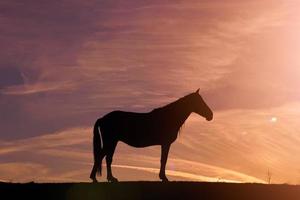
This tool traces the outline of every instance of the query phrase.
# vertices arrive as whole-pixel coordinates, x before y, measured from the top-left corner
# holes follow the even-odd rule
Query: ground
[[[28,183],[24,184],[12,183],[0,183],[0,191],[1,199],[56,199],[54,200],[63,199],[85,199],[128,199],[132,200],[137,199],[150,199],[154,200],[159,199],[186,199],[198,199],[202,200],[211,199],[218,199],[231,200],[235,199],[242,200],[265,200],[269,199],[274,200],[285,200],[300,199],[300,186],[285,185],[245,184],[223,183],[186,182],[170,182],[166,183],[158,182],[121,182],[117,183],[99,183],[95,184],[91,183]]]

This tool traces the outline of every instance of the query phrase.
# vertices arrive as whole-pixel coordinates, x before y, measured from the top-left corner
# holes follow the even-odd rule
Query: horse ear
[[[199,94],[199,92],[200,88],[198,88],[195,93]]]

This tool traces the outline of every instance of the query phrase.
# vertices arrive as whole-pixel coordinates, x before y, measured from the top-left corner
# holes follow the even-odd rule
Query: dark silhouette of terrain
[[[159,178],[163,181],[168,181],[165,173],[165,169],[169,150],[171,145],[176,139],[180,128],[191,113],[194,112],[205,118],[209,121],[213,119],[213,112],[204,101],[200,95],[198,89],[197,91],[187,95],[165,106],[153,110],[147,113],[139,113],[119,111],[113,111],[98,119],[94,126],[93,148],[94,154],[94,165],[91,172],[90,177],[94,182],[97,182],[96,176],[97,170],[101,176],[102,167],[101,166],[103,158],[106,156],[107,173],[107,179],[110,183],[119,181],[112,174],[111,166],[114,152],[118,141],[122,141],[127,144],[134,147],[145,147],[155,145],[161,145],[161,164]]]
[[[57,200],[64,199],[69,199],[71,200],[82,199],[86,200],[91,199],[103,200],[118,199],[130,200],[141,199],[157,200],[155,199],[173,200],[177,199],[194,200],[206,200],[210,199],[225,200],[300,200],[300,186],[285,185],[245,184],[223,183],[179,182],[133,182],[105,183],[101,183],[94,184],[88,183],[48,183],[40,184],[32,183],[24,184],[0,183],[0,191],[1,199],[41,199],[39,200],[53,199]]]

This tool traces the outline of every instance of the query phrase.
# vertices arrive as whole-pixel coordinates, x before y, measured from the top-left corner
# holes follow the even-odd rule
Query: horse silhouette
[[[97,182],[96,175],[97,171],[101,174],[102,166],[101,168],[102,160],[106,155],[107,173],[107,180],[110,182],[116,182],[119,180],[113,176],[112,173],[111,167],[113,155],[118,141],[121,141],[133,147],[145,147],[155,145],[161,145],[161,164],[159,178],[163,181],[168,181],[168,180],[165,174],[165,168],[170,147],[170,146],[176,139],[180,128],[191,113],[194,112],[202,116],[209,121],[213,119],[213,113],[201,97],[198,90],[162,107],[154,109],[150,112],[146,113],[139,113],[119,111],[113,111],[98,119],[95,123],[93,133],[94,133],[93,140],[94,164],[90,176],[93,182]]]

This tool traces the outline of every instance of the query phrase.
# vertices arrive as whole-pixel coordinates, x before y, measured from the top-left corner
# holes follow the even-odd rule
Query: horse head
[[[213,113],[212,111],[205,102],[199,93],[199,88],[196,92],[192,93],[192,111],[200,115],[205,118],[206,118],[207,121],[211,121],[213,118]]]

